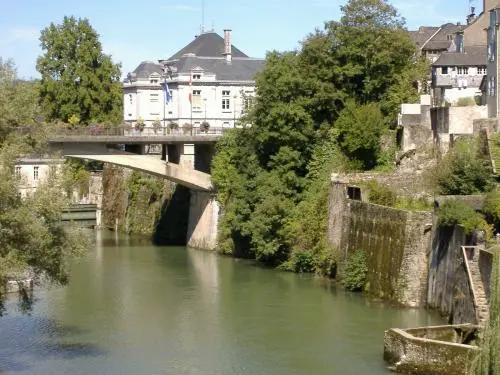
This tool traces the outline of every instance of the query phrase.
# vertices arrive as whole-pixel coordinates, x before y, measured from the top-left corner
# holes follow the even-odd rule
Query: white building
[[[49,176],[51,168],[55,168],[60,169],[64,161],[59,159],[48,159],[32,157],[25,157],[17,160],[15,167],[15,173],[20,179],[19,189],[21,196],[25,197],[26,196],[34,193],[39,185],[45,181],[46,181]]]
[[[457,42],[457,51],[442,53],[436,61],[432,65],[432,75],[433,101],[435,106],[439,106],[447,104],[454,105],[462,98],[475,98],[479,103],[482,93],[480,87],[484,77],[487,73],[487,65],[486,46],[474,46],[464,47],[460,45],[461,41]]]
[[[123,85],[124,99],[124,121],[133,125],[139,118],[145,121],[146,127],[151,126],[153,121],[159,120],[164,127],[173,121],[181,128],[185,123],[198,128],[204,120],[212,127],[234,127],[238,119],[248,108],[255,93],[255,75],[263,66],[264,60],[251,58],[231,44],[231,30],[225,30],[223,38],[214,32],[209,32],[199,35],[190,43],[168,59],[156,62],[144,61],[133,72],[129,73]],[[168,93],[164,88],[168,86]]]

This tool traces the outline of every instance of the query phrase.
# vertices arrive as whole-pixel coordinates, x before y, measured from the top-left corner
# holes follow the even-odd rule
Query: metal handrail
[[[45,132],[47,136],[52,137],[79,136],[86,136],[90,137],[103,136],[126,136],[143,137],[186,136],[221,135],[233,128],[217,127],[210,127],[206,129],[199,127],[184,127],[172,128],[168,126],[152,127],[144,127],[142,130],[127,124],[126,125],[112,126],[93,125],[85,126],[51,126],[43,128],[27,127],[17,128],[16,131],[23,133],[31,133],[37,130],[41,130]]]

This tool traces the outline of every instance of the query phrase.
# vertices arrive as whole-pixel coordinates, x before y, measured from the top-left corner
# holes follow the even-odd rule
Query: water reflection
[[[367,300],[356,294],[349,294],[328,280],[265,269],[250,261],[235,260],[196,250],[176,247],[154,247],[145,239],[123,236],[104,232],[97,234],[95,251],[88,257],[75,262],[71,269],[71,281],[68,286],[37,290],[38,299],[31,316],[21,315],[16,309],[9,309],[9,316],[0,319],[0,373],[21,375],[28,374],[200,374],[232,375],[236,374],[313,375],[387,374],[382,359],[383,330],[393,326],[415,326],[439,321],[424,311],[396,309],[386,304]]]

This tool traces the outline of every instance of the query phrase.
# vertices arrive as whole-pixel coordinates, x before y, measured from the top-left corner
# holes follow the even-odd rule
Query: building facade
[[[458,35],[457,48],[456,52],[448,52],[441,54],[439,58],[432,64],[432,93],[434,106],[451,105],[457,104],[460,99],[468,98],[473,99],[480,105],[481,99],[481,91],[480,87],[483,79],[487,72],[486,46],[477,46],[463,47],[461,44],[463,35]]]
[[[488,68],[488,73],[484,85],[484,93],[486,97],[486,101],[488,106],[488,118],[499,118],[499,109],[500,109],[498,93],[499,85],[498,79],[499,65],[499,34],[500,12],[500,7],[492,9],[489,13],[488,40],[487,54]]]
[[[211,128],[234,127],[239,119],[249,108],[255,95],[255,75],[262,69],[264,60],[251,58],[231,44],[231,30],[224,30],[224,38],[214,32],[203,33],[182,49],[167,59],[156,62],[146,61],[141,63],[133,72],[129,73],[123,85],[124,105],[124,122],[133,124],[142,119],[147,127],[151,127],[154,121],[159,122],[164,126],[175,124],[180,127],[187,126],[200,127],[203,122],[207,122]]]

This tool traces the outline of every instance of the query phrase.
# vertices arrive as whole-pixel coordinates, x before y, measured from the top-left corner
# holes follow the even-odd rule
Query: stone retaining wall
[[[430,225],[433,215],[429,212],[411,212],[348,199],[347,194],[347,185],[342,182],[333,181],[330,189],[329,206],[329,221],[328,236],[331,244],[340,250],[346,260],[354,251],[361,250],[367,254],[368,262],[367,291],[376,296],[407,306],[416,307],[425,305],[427,286],[427,255],[430,244]]]
[[[384,337],[384,359],[390,364],[389,368],[393,371],[416,374],[466,375],[470,360],[480,349],[474,345],[466,345],[455,341],[459,338],[453,331],[460,330],[474,330],[474,326],[468,325],[460,326],[446,326],[430,327],[408,330],[404,330],[395,328],[387,330]],[[469,336],[460,336],[461,340],[472,338]],[[451,337],[451,341],[444,341],[439,339]],[[469,334],[474,334],[470,331]]]

